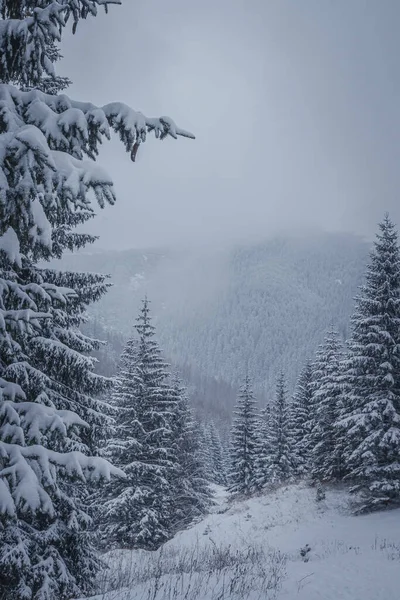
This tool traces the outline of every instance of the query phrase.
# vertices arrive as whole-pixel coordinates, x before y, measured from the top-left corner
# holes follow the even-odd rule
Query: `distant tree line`
[[[358,511],[366,511],[400,503],[400,256],[397,230],[387,215],[381,224],[367,270],[364,284],[360,289],[351,323],[351,333],[349,341],[344,347],[337,331],[331,326],[313,361],[307,362],[302,371],[293,397],[289,400],[283,372],[278,375],[275,399],[260,412],[252,392],[250,379],[246,377],[237,402],[231,436],[229,485],[233,494],[249,494],[259,491],[270,485],[274,485],[305,477],[319,484],[348,482],[352,492],[357,493]]]

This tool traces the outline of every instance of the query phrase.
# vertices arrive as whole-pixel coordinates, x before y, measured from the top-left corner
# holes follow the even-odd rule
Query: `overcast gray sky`
[[[117,206],[105,208],[91,225],[91,231],[101,236],[98,247],[124,248],[187,242],[209,242],[262,237],[284,230],[314,228],[337,229],[369,234],[387,209],[400,225],[400,70],[400,2],[396,0],[204,0],[124,0],[122,6],[111,7],[109,14],[81,23],[75,36],[67,35],[63,44],[64,59],[58,70],[75,81],[67,93],[75,98],[101,104],[118,99],[151,116],[167,115],[197,136],[196,142],[183,139],[161,142],[151,139],[142,147],[138,161],[133,165],[116,139],[103,147],[100,161],[114,178],[118,199]]]

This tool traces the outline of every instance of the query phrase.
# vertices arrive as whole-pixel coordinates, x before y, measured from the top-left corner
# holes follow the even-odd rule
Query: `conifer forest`
[[[394,0],[380,5],[369,2],[230,2],[193,4],[179,0],[0,0],[0,600],[395,600],[400,597],[400,198],[397,96],[400,89],[398,23],[400,7]]]

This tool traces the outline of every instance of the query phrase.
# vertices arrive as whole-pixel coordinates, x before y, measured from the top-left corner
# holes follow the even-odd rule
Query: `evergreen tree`
[[[217,484],[223,486],[227,484],[226,462],[224,455],[224,451],[219,433],[213,421],[208,424],[208,436],[210,443],[212,466],[212,481]]]
[[[307,473],[310,466],[310,449],[307,442],[311,433],[313,412],[313,396],[312,392],[313,376],[313,371],[311,362],[307,362],[301,373],[297,383],[290,410],[291,412],[291,441],[295,471],[299,475]]]
[[[115,0],[0,0],[0,58],[0,404],[0,597],[5,600],[63,600],[89,592],[98,565],[88,533],[90,522],[87,510],[87,480],[108,477],[112,468],[105,460],[92,457],[97,430],[101,428],[105,406],[94,398],[108,387],[109,382],[93,372],[94,362],[90,355],[100,344],[79,332],[87,305],[101,297],[108,287],[104,276],[60,272],[38,266],[39,262],[61,257],[65,250],[72,251],[94,240],[92,236],[73,231],[94,215],[91,195],[95,196],[100,206],[115,200],[111,179],[93,163],[102,140],[114,128],[134,160],[138,145],[151,130],[159,137],[182,134],[169,119],[149,119],[117,102],[101,108],[56,94],[69,83],[55,74],[54,64],[60,56],[58,46],[65,26],[69,20],[75,29],[79,20],[95,13],[100,5],[107,7]]]
[[[215,483],[214,470],[214,462],[212,452],[212,448],[210,432],[209,428],[207,424],[203,422],[198,422],[199,432],[199,448],[201,457],[201,461],[204,466],[206,474],[207,481],[210,483]]]
[[[257,486],[260,490],[270,483],[271,483],[271,469],[273,452],[271,434],[271,404],[267,403],[265,407],[262,409],[258,426],[258,449],[256,463],[256,476]]]
[[[230,484],[229,488],[232,493],[247,495],[256,490],[257,486],[256,480],[257,470],[256,464],[258,451],[259,447],[258,442],[258,433],[257,429],[259,422],[256,406],[256,401],[253,394],[249,377],[246,376],[243,386],[241,387],[234,413],[234,419],[231,432],[231,469],[229,477]]]
[[[127,476],[109,489],[110,498],[106,501],[104,515],[105,521],[104,536],[107,543],[117,547],[155,549],[171,537],[172,524],[174,520],[175,502],[173,484],[179,475],[179,469],[175,443],[173,436],[175,424],[174,419],[178,412],[178,397],[169,381],[170,376],[155,338],[155,329],[151,322],[148,299],[145,299],[135,325],[136,337],[128,341],[122,357],[121,366],[113,399],[113,403],[117,410],[116,438],[110,441],[110,454],[113,463],[123,469]]]
[[[352,322],[352,333],[349,345],[349,353],[345,363],[346,396],[340,424],[345,442],[344,450],[349,479],[354,482],[354,489],[363,495],[363,511],[400,502],[400,286],[400,256],[397,230],[387,215],[384,220],[379,226],[380,232],[377,237],[367,270],[365,283],[356,301],[356,307]]]
[[[195,520],[205,515],[211,505],[211,492],[207,480],[205,466],[202,461],[201,442],[199,433],[184,389],[176,377],[172,387],[176,405],[176,409],[172,421],[172,440],[177,463],[174,479],[172,483],[174,496],[173,511],[173,518],[170,531],[175,532],[187,526]]]
[[[281,482],[289,479],[293,473],[293,458],[291,448],[290,429],[290,408],[288,403],[286,383],[284,374],[282,371],[277,379],[276,394],[274,403],[271,409],[270,439],[271,455],[269,479],[272,483]]]
[[[321,481],[329,481],[340,480],[343,475],[343,468],[342,447],[340,442],[338,429],[336,424],[342,407],[342,395],[341,372],[342,348],[337,331],[332,327],[328,332],[323,343],[318,350],[313,368],[312,398],[313,412],[312,426],[310,434],[311,473],[314,478]]]

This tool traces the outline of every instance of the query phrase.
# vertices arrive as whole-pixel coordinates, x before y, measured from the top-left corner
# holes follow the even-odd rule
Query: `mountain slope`
[[[294,600],[393,600],[398,597],[400,582],[400,510],[396,510],[356,517],[349,514],[347,493],[339,490],[328,490],[324,501],[316,503],[315,490],[302,485],[293,485],[262,496],[230,505],[222,502],[215,512],[192,528],[182,532],[156,553],[140,552],[112,552],[107,557],[115,575],[118,571],[125,588],[97,596],[96,600],[136,600],[149,597],[155,600],[257,600]]]
[[[237,386],[246,371],[254,378],[256,391],[262,403],[272,395],[278,370],[284,369],[292,386],[306,358],[312,356],[327,327],[333,322],[345,338],[347,334],[348,322],[353,306],[353,298],[361,281],[369,246],[355,236],[340,234],[322,234],[303,238],[279,239],[257,244],[249,244],[234,248],[182,249],[143,252],[133,251],[71,255],[63,260],[62,267],[110,273],[113,286],[110,291],[92,310],[92,318],[104,327],[128,337],[141,299],[147,293],[151,299],[160,341],[168,359],[198,380],[206,379],[232,387],[228,394],[212,398],[214,383],[207,392],[203,404],[222,418],[229,414]]]

